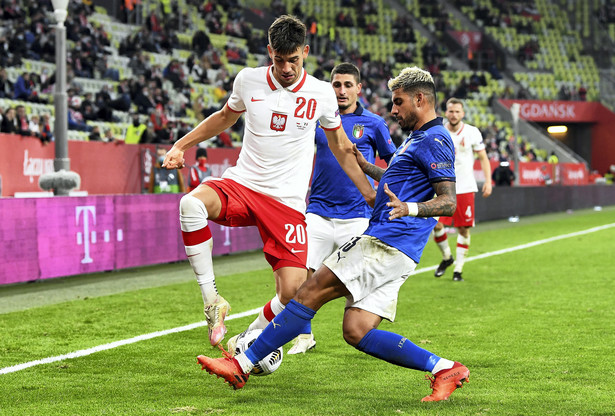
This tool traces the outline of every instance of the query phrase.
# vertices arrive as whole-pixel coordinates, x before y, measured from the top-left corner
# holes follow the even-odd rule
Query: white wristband
[[[416,217],[418,213],[418,204],[414,202],[408,202],[406,203],[408,210],[408,216],[412,216]]]

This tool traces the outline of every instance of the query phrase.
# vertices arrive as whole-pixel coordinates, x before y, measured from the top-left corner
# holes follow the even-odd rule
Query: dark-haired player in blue
[[[455,389],[469,379],[469,369],[460,363],[442,358],[416,345],[401,335],[377,329],[382,319],[394,320],[399,288],[415,269],[436,221],[433,216],[451,216],[456,208],[454,157],[454,146],[451,138],[435,111],[436,92],[431,74],[413,66],[402,70],[399,76],[389,81],[393,104],[391,113],[403,128],[413,132],[397,150],[386,171],[370,164],[357,152],[357,158],[363,171],[381,183],[377,192],[374,209],[369,226],[363,235],[353,238],[325,260],[324,264],[301,287],[282,313],[276,316],[249,349],[233,357],[226,353],[224,358],[213,359],[203,356],[197,358],[203,369],[222,377],[235,389],[243,388],[254,364],[310,327],[311,320],[319,309],[329,301],[344,296],[347,300],[343,323],[343,335],[346,342],[363,352],[399,366],[432,373],[431,383],[432,393],[421,400],[426,401],[446,400]]]
[[[330,254],[353,237],[361,235],[368,225],[372,210],[354,184],[344,172],[329,147],[323,130],[317,127],[315,136],[317,150],[315,159],[306,218],[308,241],[307,265],[309,278]],[[384,119],[362,107],[358,100],[362,87],[359,68],[350,63],[341,63],[331,70],[331,83],[335,92],[344,129],[348,137],[356,146],[368,162],[375,163],[376,154],[388,164],[396,149]],[[314,334],[300,334],[286,354],[295,354],[304,353],[315,346]]]

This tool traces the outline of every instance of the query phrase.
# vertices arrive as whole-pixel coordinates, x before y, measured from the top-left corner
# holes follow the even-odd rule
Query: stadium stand
[[[601,100],[601,75],[593,57],[585,52],[585,45],[594,31],[591,27],[596,21],[606,27],[609,39],[615,41],[615,15],[613,3],[594,0],[575,6],[575,2],[538,0],[532,2],[480,0],[443,0],[426,4],[417,0],[300,0],[250,1],[224,0],[163,2],[143,0],[132,13],[112,11],[86,2],[71,2],[67,25],[76,34],[68,38],[71,95],[99,94],[105,84],[111,99],[95,105],[111,105],[107,118],[87,121],[88,125],[111,130],[116,137],[123,135],[131,120],[131,113],[140,113],[145,120],[155,106],[161,105],[170,124],[168,143],[176,139],[179,123],[193,125],[223,102],[238,71],[246,65],[266,64],[263,29],[245,17],[253,14],[274,15],[286,12],[302,16],[308,27],[313,48],[305,66],[315,75],[325,79],[335,63],[347,60],[357,63],[363,73],[366,104],[388,119],[386,80],[403,66],[416,65],[428,69],[437,78],[440,103],[453,95],[461,95],[467,102],[467,120],[487,133],[494,131],[507,138],[513,135],[511,124],[500,118],[492,108],[494,98],[567,99]],[[52,36],[53,15],[50,1],[20,0],[25,26],[16,18],[2,20],[2,40],[11,43],[16,28],[39,26],[39,33],[27,28],[23,52],[15,49],[1,62],[13,83],[24,72],[38,74],[54,72],[53,55],[41,51],[41,39]],[[447,47],[446,32],[470,30],[478,27],[485,37],[493,40],[507,55],[507,60],[518,62],[523,70],[502,75],[487,68],[473,68],[466,55],[459,58]],[[47,103],[22,102],[5,97],[0,105],[3,109],[22,103],[29,114],[53,113],[51,85],[46,84],[38,93]],[[547,152],[537,148],[530,137],[518,137],[520,148],[531,149],[537,160],[542,160]],[[85,132],[70,130],[70,140],[88,140]],[[127,108],[115,101],[126,95],[130,96]],[[230,135],[239,140],[241,133],[235,129]],[[493,152],[492,159],[509,155]],[[402,134],[391,127],[395,139]],[[471,28],[459,14],[473,22]]]

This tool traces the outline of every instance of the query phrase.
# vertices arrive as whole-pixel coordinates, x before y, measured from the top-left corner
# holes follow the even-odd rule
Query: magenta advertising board
[[[60,197],[29,199],[0,199],[0,284],[13,283],[177,261],[182,261],[186,259],[178,221],[178,206],[181,195],[175,194],[154,195],[120,195],[77,197]],[[214,255],[219,255],[262,248],[262,242],[256,227],[231,228],[221,226],[209,221],[214,239]]]

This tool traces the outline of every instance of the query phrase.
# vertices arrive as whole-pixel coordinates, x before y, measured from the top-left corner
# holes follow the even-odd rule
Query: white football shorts
[[[390,321],[394,321],[399,290],[401,286],[415,269],[417,265],[411,258],[395,248],[386,244],[374,237],[365,235],[361,235],[350,240],[325,260],[323,264],[331,270],[346,287],[352,295],[347,298],[346,307],[355,307],[375,314]]]
[[[307,267],[315,270],[319,268],[325,259],[333,253],[333,251],[347,242],[353,237],[361,235],[366,229],[369,223],[369,218],[340,219],[323,217],[312,213],[307,213],[306,218],[308,241],[308,246]]]

